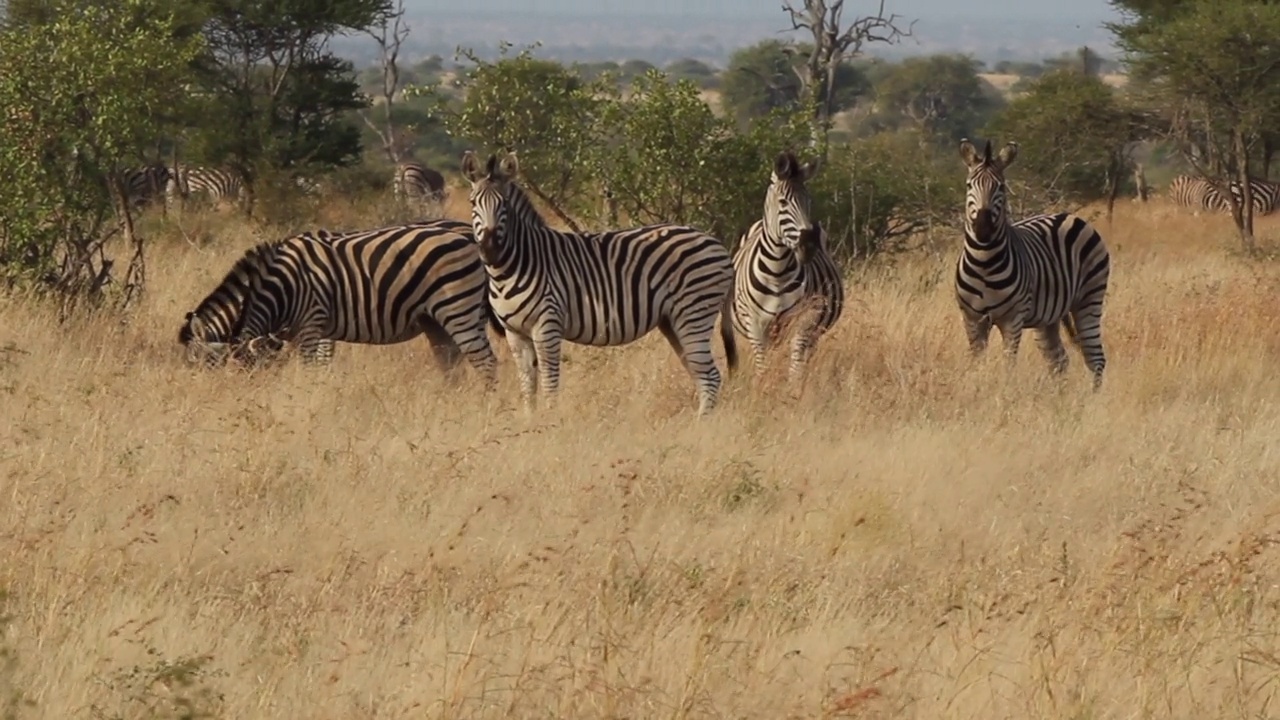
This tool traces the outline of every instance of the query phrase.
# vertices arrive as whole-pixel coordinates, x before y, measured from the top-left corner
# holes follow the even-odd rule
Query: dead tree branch
[[[399,56],[404,42],[411,32],[405,21],[404,0],[398,0],[395,8],[383,18],[380,24],[364,31],[378,44],[382,71],[381,106],[381,124],[377,123],[363,110],[359,113],[362,120],[378,137],[389,160],[393,163],[399,163],[401,154],[392,112],[400,84]]]

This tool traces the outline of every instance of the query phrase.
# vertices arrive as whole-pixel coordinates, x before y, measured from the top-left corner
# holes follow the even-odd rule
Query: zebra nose
[[[978,210],[973,222],[973,228],[978,239],[985,239],[991,236],[994,232],[994,217],[992,211],[986,207]]]

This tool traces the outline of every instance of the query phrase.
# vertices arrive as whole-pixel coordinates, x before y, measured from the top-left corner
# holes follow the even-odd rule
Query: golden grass
[[[180,700],[225,718],[1133,718],[1260,718],[1273,711],[1280,688],[1280,485],[1280,328],[1276,323],[1280,267],[1235,256],[1229,219],[1185,216],[1156,203],[1123,208],[1105,232],[1115,260],[1105,322],[1110,364],[1103,392],[1093,396],[1078,353],[1064,381],[1051,380],[1030,336],[1013,374],[1004,375],[998,354],[971,365],[948,284],[955,250],[861,268],[852,274],[845,318],[822,343],[803,396],[790,402],[777,384],[733,382],[713,417],[696,420],[692,386],[660,336],[620,349],[567,348],[561,400],[531,419],[521,412],[509,353],[499,348],[501,388],[486,396],[468,366],[446,379],[432,367],[425,341],[383,348],[340,345],[331,370],[286,363],[255,374],[186,368],[175,337],[180,319],[262,233],[226,217],[181,219],[188,234],[216,239],[202,248],[181,241],[175,224],[152,225],[151,289],[130,325],[88,320],[60,329],[45,308],[0,300],[0,499],[0,577],[13,667],[0,666],[0,704],[16,689],[29,717],[176,717]],[[364,218],[335,205],[321,212],[328,225],[359,226]]]

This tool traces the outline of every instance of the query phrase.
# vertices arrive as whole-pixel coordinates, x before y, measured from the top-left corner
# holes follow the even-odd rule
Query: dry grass
[[[1050,380],[1032,341],[1009,378],[996,357],[970,365],[948,282],[954,246],[942,258],[914,257],[854,272],[845,319],[823,343],[804,396],[789,402],[778,387],[734,383],[713,418],[695,420],[692,386],[659,336],[612,351],[568,347],[561,402],[532,419],[522,414],[506,348],[498,392],[485,396],[469,367],[446,379],[433,369],[424,342],[381,348],[341,345],[331,371],[287,363],[253,375],[185,368],[174,336],[181,318],[260,234],[222,217],[183,221],[217,242],[199,249],[182,242],[173,226],[153,227],[152,289],[131,325],[90,321],[62,330],[42,308],[0,300],[0,478],[0,577],[13,667],[0,666],[0,704],[14,688],[35,705],[18,711],[29,717],[177,717],[179,702],[227,718],[829,718],[1261,718],[1273,713],[1280,680],[1280,452],[1280,330],[1276,323],[1280,267],[1235,256],[1228,219],[1188,217],[1156,204],[1125,208],[1106,232],[1115,263],[1105,319],[1110,363],[1104,391],[1092,396],[1078,353],[1064,382]],[[359,226],[349,208],[325,208],[326,224]]]

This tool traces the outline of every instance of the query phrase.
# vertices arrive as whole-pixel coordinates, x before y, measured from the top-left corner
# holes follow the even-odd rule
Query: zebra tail
[[[1070,342],[1078,348],[1082,348],[1074,321],[1071,315],[1067,314],[1062,317],[1061,324],[1067,335]]]
[[[732,318],[732,309],[734,290],[731,286],[726,294],[721,311],[721,324],[720,331],[727,361],[728,373],[732,375],[738,368],[738,356],[735,341]]]

